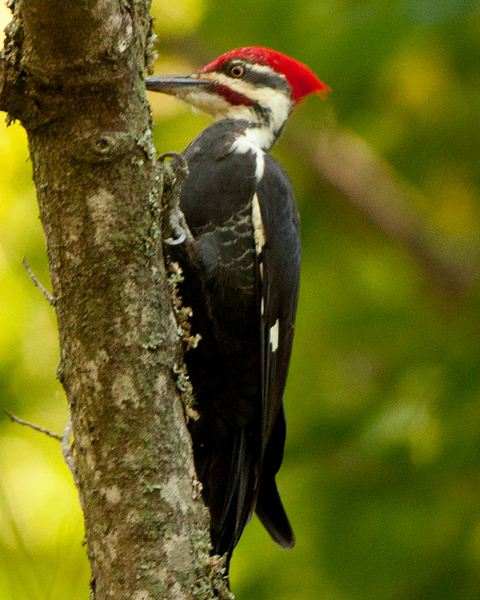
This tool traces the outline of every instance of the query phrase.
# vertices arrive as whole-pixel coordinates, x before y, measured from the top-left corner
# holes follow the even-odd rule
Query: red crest
[[[310,93],[314,93],[323,97],[331,88],[322,82],[305,64],[282,53],[269,48],[257,46],[245,47],[232,50],[223,54],[199,70],[199,72],[209,72],[217,70],[226,62],[235,58],[249,61],[256,64],[268,66],[285,76],[291,87],[294,100],[297,102]]]

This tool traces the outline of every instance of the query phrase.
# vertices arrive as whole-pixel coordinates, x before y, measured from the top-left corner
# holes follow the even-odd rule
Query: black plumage
[[[203,495],[211,514],[211,534],[214,553],[230,555],[254,510],[275,541],[286,547],[293,545],[293,533],[278,494],[275,477],[282,461],[285,439],[283,396],[291,350],[299,281],[300,248],[297,207],[289,178],[276,160],[262,152],[264,167],[261,178],[257,170],[258,155],[252,150],[241,154],[232,149],[232,144],[249,126],[248,121],[225,119],[207,128],[183,151],[190,170],[181,190],[180,205],[195,240],[187,249],[173,251],[176,259],[180,261],[185,277],[181,290],[184,304],[193,308],[192,331],[202,336],[198,347],[187,352],[186,361],[195,394],[199,420],[189,422],[197,473],[203,487]],[[260,209],[265,246],[256,245],[252,209],[256,201]]]

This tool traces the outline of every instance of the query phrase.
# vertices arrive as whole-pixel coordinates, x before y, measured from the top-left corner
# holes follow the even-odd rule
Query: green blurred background
[[[277,548],[255,520],[247,529],[233,559],[232,581],[239,600],[480,600],[480,293],[476,278],[480,268],[480,5],[469,0],[288,0],[179,0],[153,2],[159,54],[156,72],[189,72],[223,51],[242,45],[269,45],[303,60],[334,90],[326,101],[310,97],[292,118],[275,152],[294,179],[302,217],[304,261],[296,340],[286,399],[290,435],[279,484],[297,536],[297,545],[290,553]],[[0,125],[0,405],[22,417],[61,432],[66,419],[65,397],[54,376],[59,352],[53,312],[28,278],[20,261],[25,256],[42,282],[49,279],[25,136],[21,127]],[[87,600],[88,573],[78,501],[57,442],[11,423],[0,414],[0,599]],[[209,121],[172,99],[152,96],[158,151],[181,150]],[[0,21],[7,23],[8,12],[2,3]]]

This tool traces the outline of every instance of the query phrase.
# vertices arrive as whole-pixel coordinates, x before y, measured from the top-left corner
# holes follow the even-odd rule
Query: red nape
[[[199,70],[199,72],[210,72],[218,70],[227,62],[234,59],[242,59],[257,64],[269,66],[278,72],[283,74],[291,86],[293,98],[297,102],[310,93],[315,93],[323,97],[331,88],[321,81],[305,64],[282,53],[269,48],[258,46],[252,46],[250,47],[244,47],[232,50],[223,54]]]

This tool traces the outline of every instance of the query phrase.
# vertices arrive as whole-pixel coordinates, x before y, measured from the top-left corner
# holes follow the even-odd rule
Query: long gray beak
[[[211,84],[211,81],[199,79],[191,76],[153,76],[144,78],[147,90],[173,95],[181,95],[202,87],[205,87]]]

